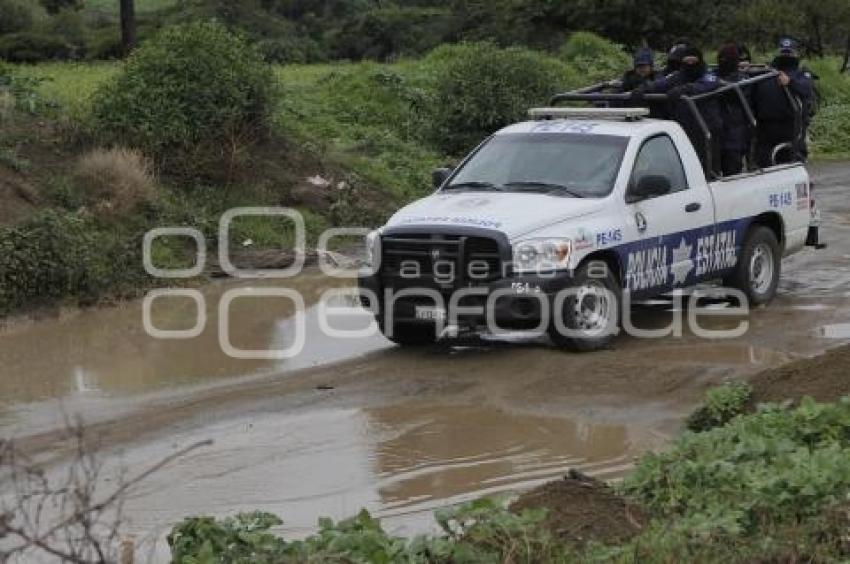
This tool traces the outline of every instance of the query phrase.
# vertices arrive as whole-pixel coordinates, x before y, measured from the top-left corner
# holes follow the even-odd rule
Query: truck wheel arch
[[[773,231],[779,243],[781,250],[784,250],[786,241],[785,240],[785,231],[784,222],[780,214],[775,212],[765,212],[753,218],[748,230],[758,225],[765,226]]]
[[[613,250],[606,250],[596,251],[590,254],[580,261],[576,268],[576,271],[585,264],[595,261],[600,261],[606,263],[608,267],[614,274],[616,279],[622,288],[623,274],[622,265],[618,254]]]

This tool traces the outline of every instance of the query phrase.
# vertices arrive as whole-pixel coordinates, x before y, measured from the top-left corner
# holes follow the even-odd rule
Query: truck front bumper
[[[383,319],[390,318],[396,323],[410,323],[435,324],[438,317],[446,323],[474,329],[494,322],[499,329],[510,330],[542,329],[548,326],[558,293],[572,284],[572,271],[559,271],[555,273],[516,275],[488,283],[460,289],[432,287],[398,289],[385,287],[378,275],[361,274],[358,278],[361,303],[375,315],[380,324]]]

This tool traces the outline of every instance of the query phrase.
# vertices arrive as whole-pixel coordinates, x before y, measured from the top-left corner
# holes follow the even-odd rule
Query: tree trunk
[[[135,15],[134,0],[120,0],[120,10],[121,30],[122,44],[124,55],[127,56],[135,48],[137,40],[136,35],[136,20]]]
[[[848,35],[845,46],[842,66],[840,72],[843,73],[848,71],[848,66],[850,66],[850,35]]]

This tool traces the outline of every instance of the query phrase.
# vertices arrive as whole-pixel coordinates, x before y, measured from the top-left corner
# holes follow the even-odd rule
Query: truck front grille
[[[386,236],[382,239],[382,256],[380,273],[385,285],[392,287],[422,285],[447,289],[473,286],[493,281],[501,278],[502,260],[498,243],[495,239],[479,236],[420,234],[406,233],[402,235]]]

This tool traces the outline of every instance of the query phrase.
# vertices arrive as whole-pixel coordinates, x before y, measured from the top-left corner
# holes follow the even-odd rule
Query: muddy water
[[[773,304],[750,313],[746,335],[733,340],[705,340],[685,329],[682,337],[657,340],[621,338],[612,350],[577,356],[552,349],[544,339],[525,337],[464,347],[402,351],[378,336],[349,339],[330,339],[319,332],[317,302],[323,290],[350,285],[350,280],[329,280],[313,270],[284,284],[305,295],[307,340],[304,352],[292,360],[234,360],[220,352],[216,325],[218,301],[230,288],[271,287],[281,283],[218,283],[202,289],[208,312],[207,329],[195,340],[156,341],[141,329],[141,303],[85,312],[5,330],[0,336],[0,424],[3,434],[36,435],[30,443],[53,452],[60,445],[49,431],[61,422],[56,409],[83,414],[102,444],[108,467],[137,470],[196,440],[213,438],[214,444],[175,463],[148,480],[127,504],[127,517],[135,534],[156,537],[184,515],[206,513],[225,516],[239,510],[264,509],[284,516],[286,534],[304,534],[322,514],[342,519],[364,506],[384,517],[390,529],[410,533],[431,526],[430,509],[484,494],[513,491],[556,476],[573,466],[604,478],[616,478],[627,469],[633,455],[658,446],[671,436],[707,386],[727,378],[742,377],[850,340],[850,172],[844,165],[820,168],[817,195],[824,214],[829,250],[799,254],[784,262],[780,294]],[[234,345],[245,349],[286,347],[292,340],[294,318],[288,301],[242,299],[233,303],[230,335]],[[154,325],[168,330],[192,327],[196,313],[192,301],[161,301],[153,311]],[[635,308],[635,323],[644,329],[666,326],[677,308],[669,301],[659,300]],[[336,320],[335,328],[364,328],[370,321],[362,316]],[[741,319],[712,318],[703,324],[714,329],[737,325]]]
[[[301,415],[273,415],[236,419],[205,429],[218,438],[212,447],[196,453],[161,473],[154,481],[139,490],[126,506],[134,528],[140,535],[193,513],[229,514],[238,509],[260,509],[278,513],[286,520],[282,531],[289,536],[299,536],[315,528],[318,514],[342,518],[365,508],[386,520],[388,528],[399,534],[413,534],[433,527],[430,510],[484,495],[501,494],[551,480],[576,467],[608,479],[620,475],[631,464],[631,455],[648,446],[647,441],[659,444],[661,440],[642,430],[577,420],[508,413],[489,407],[480,408],[421,405],[404,407],[320,410]],[[122,460],[131,467],[160,454],[159,449],[153,446],[128,452]],[[184,444],[200,435],[191,434],[172,438]],[[218,491],[211,499],[207,492]]]
[[[351,279],[325,277],[318,269],[311,269],[293,280],[228,283],[215,282],[199,290],[204,299],[207,322],[204,331],[196,338],[184,340],[157,339],[147,333],[142,322],[143,302],[139,300],[115,307],[74,312],[57,318],[5,329],[0,334],[0,410],[7,425],[23,422],[28,427],[54,424],[57,404],[69,412],[82,412],[95,418],[108,413],[116,406],[126,407],[151,395],[166,393],[173,389],[199,384],[206,386],[225,379],[286,372],[353,357],[388,347],[390,343],[376,334],[373,338],[329,340],[318,327],[319,299],[326,292],[352,287]],[[304,297],[306,331],[310,334],[301,353],[293,358],[278,360],[237,359],[225,354],[219,344],[218,307],[225,292],[235,290],[267,290],[282,286],[297,291]],[[284,298],[259,298],[243,297],[231,302],[229,339],[234,347],[245,350],[285,349],[292,344],[294,307],[292,301]],[[189,330],[197,322],[198,308],[190,298],[164,297],[152,302],[151,323],[157,330]],[[370,320],[366,313],[333,320],[334,328],[353,330],[369,326]],[[335,304],[342,298],[335,298],[326,303]]]

